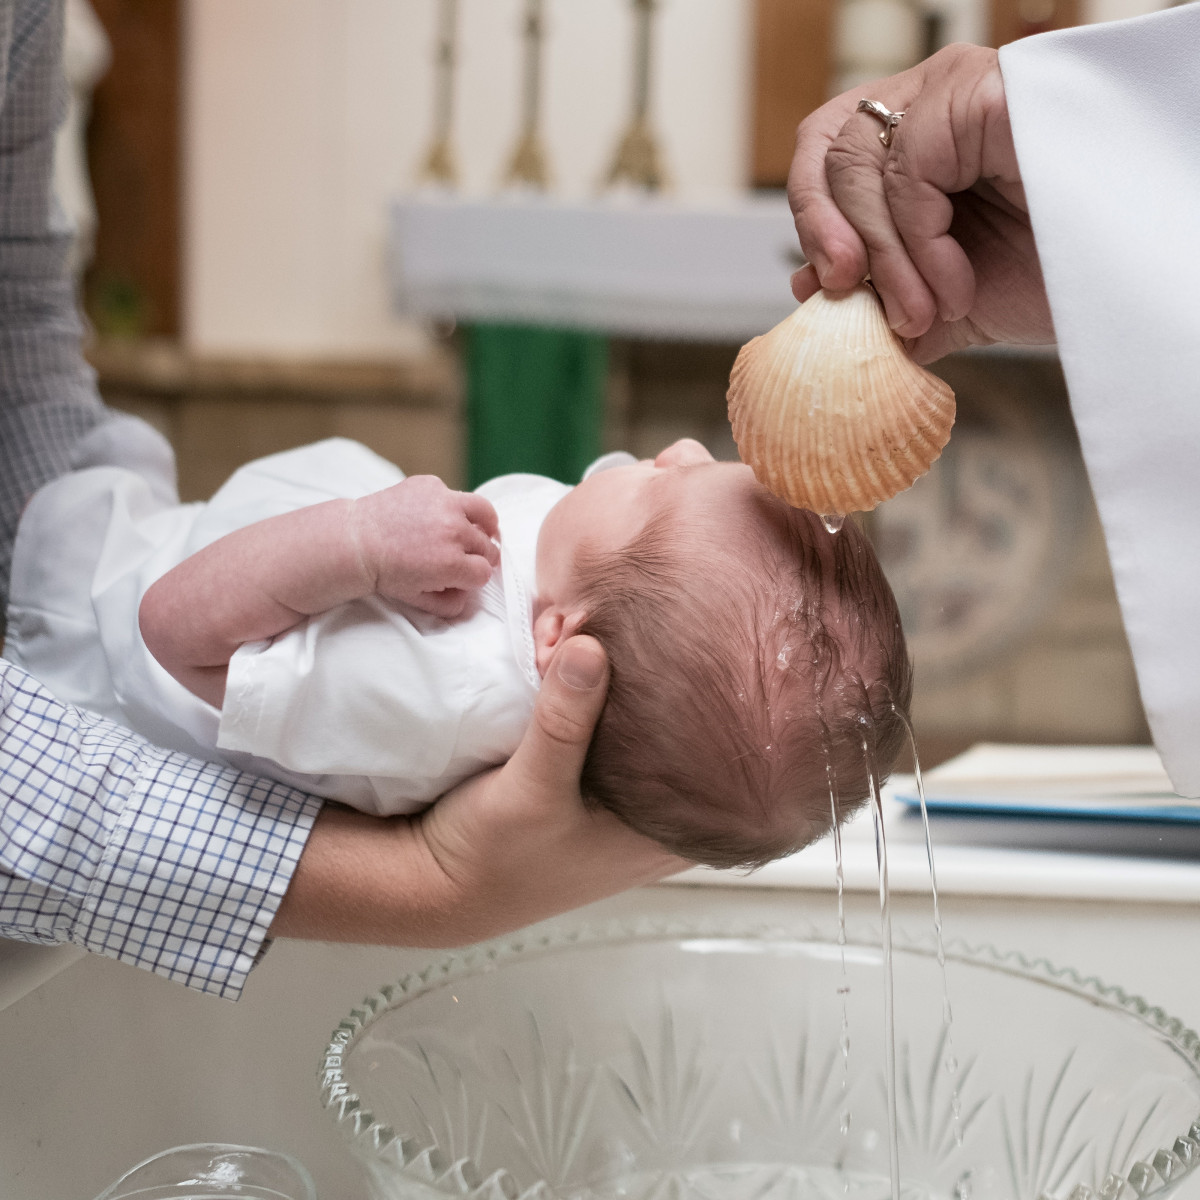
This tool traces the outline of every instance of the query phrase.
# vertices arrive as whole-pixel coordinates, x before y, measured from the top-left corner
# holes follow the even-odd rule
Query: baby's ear
[[[544,677],[559,645],[580,631],[587,618],[587,612],[576,610],[569,613],[553,605],[548,605],[535,618],[533,626],[536,663],[539,674]]]

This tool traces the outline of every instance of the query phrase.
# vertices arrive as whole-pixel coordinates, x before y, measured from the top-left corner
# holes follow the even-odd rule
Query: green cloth
[[[467,476],[470,489],[495,476],[512,472],[533,472],[573,484],[578,482],[585,467],[601,453],[608,357],[608,338],[597,333],[513,325],[477,324],[466,327],[467,403]]]

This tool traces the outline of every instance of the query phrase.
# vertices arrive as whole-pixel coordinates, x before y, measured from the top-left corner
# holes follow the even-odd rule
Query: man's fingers
[[[883,174],[884,190],[889,211],[909,258],[934,299],[936,315],[943,322],[954,322],[968,313],[974,300],[975,274],[965,253],[950,233],[955,208],[949,194],[975,182],[974,177],[963,178],[963,148],[957,145],[948,110],[948,99],[939,88],[931,88],[914,101],[897,134]],[[872,276],[878,287],[887,288],[892,281]],[[929,325],[921,329],[901,331],[910,337],[925,332]]]
[[[801,247],[821,285],[832,290],[848,290],[862,280],[867,272],[867,249],[861,238],[837,206],[831,193],[825,167],[826,155],[854,105],[846,94],[831,101],[802,122],[797,131],[796,148],[789,174],[788,194]]]
[[[949,324],[968,316],[975,303],[976,278],[970,257],[951,230],[956,214],[953,196],[978,191],[982,180],[1019,190],[1019,176],[1007,118],[1007,107],[995,51],[977,47],[958,46],[945,49],[927,63],[925,88],[905,119],[906,135],[891,165],[886,182],[891,211],[914,262],[936,297],[939,319]]]
[[[890,326],[903,336],[915,336],[928,328],[937,312],[934,297],[911,259],[891,211],[886,181],[903,135],[904,122],[896,128],[890,148],[880,140],[881,121],[870,112],[853,112],[828,148],[826,170],[833,201],[858,232],[866,246],[870,276],[884,303]],[[905,111],[906,95],[894,90],[903,79],[889,81],[877,99],[893,112]]]
[[[891,150],[880,141],[881,121],[856,107],[864,93],[894,111],[904,111],[906,97],[920,86],[909,74],[851,91],[829,102],[800,125],[789,182],[789,195],[800,243],[822,287],[834,291],[850,289],[869,274],[882,297],[890,325],[904,336],[914,336],[927,330],[937,312],[935,299],[909,254],[891,213],[885,181]],[[812,278],[799,273],[793,280],[793,294],[800,300],[813,293]],[[891,144],[895,147],[904,123],[898,127]]]
[[[798,302],[803,303],[822,288],[815,268],[810,264],[793,273],[790,282],[792,292],[794,297]]]
[[[595,638],[578,636],[569,639],[559,647],[543,680],[530,726],[511,761],[514,767],[525,774],[531,787],[553,795],[577,794],[580,775],[595,726],[603,708],[607,692],[608,664],[603,648]]]

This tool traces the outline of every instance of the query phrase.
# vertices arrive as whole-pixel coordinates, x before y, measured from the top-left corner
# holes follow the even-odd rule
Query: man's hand
[[[274,935],[415,946],[454,946],[494,936],[638,885],[651,882],[690,866],[624,825],[606,810],[588,811],[579,793],[579,774],[607,691],[607,662],[600,644],[590,637],[575,637],[562,644],[546,675],[529,729],[513,758],[502,767],[463,783],[417,818],[384,820],[327,806],[314,828],[271,930]]]
[[[691,866],[617,820],[609,811],[585,809],[579,790],[579,776],[607,691],[608,665],[600,644],[588,636],[567,640],[553,659],[539,695],[532,723],[514,757],[501,769],[465,783],[437,802],[420,820],[422,837],[446,877],[455,899],[455,926],[473,940],[516,927],[637,885],[647,883]]]
[[[499,560],[499,550],[494,540],[500,536],[496,509],[483,497],[451,490],[436,476],[412,476],[393,486],[355,501],[351,510],[350,528],[368,577],[374,581],[374,590],[388,599],[402,601],[439,617],[454,618],[463,612],[469,592],[486,584]]]
[[[880,294],[892,328],[905,339],[914,358],[924,363],[971,344],[1053,342],[1053,330],[1014,148],[996,51],[962,45],[949,47],[907,72],[856,88],[828,102],[800,124],[788,189],[801,246],[810,264],[793,277],[793,292],[802,301],[819,289],[848,290],[868,275]],[[888,148],[880,141],[880,120],[855,108],[864,96],[904,115]]]

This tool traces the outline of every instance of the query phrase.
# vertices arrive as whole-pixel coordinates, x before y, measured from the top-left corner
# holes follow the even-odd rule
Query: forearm
[[[455,932],[454,919],[470,915],[453,909],[450,884],[426,846],[419,823],[400,817],[383,819],[327,804],[318,817],[270,930],[271,936],[406,946],[448,946],[472,940]]]
[[[466,845],[455,846],[464,831],[460,813],[435,828],[429,823],[441,806],[455,807],[454,797],[442,799],[421,817],[383,819],[327,804],[318,817],[270,929],[270,936],[426,948],[458,947],[507,933],[635,886],[651,882],[688,866],[629,830],[608,813],[589,813],[562,795],[558,813],[548,815],[535,827],[508,814],[468,825]],[[463,785],[459,792],[475,791],[476,812],[486,807],[501,810],[513,800],[513,782],[494,770]]]
[[[317,821],[270,932],[283,936],[431,947],[464,945],[508,932],[688,867],[606,811],[585,808],[572,775],[585,754],[593,719],[604,697],[603,659],[599,676],[566,684],[554,668],[546,678],[530,730],[513,758],[504,766],[465,781],[416,818],[383,820],[327,806]]]
[[[375,582],[360,552],[352,521],[353,501],[333,500],[261,521],[227,535],[184,560],[154,584],[142,600],[139,616],[142,637],[155,658],[169,673],[196,694],[217,706],[221,705],[228,662],[240,645],[276,637],[309,616],[371,593]]]
[[[41,943],[73,943],[213,994],[236,999],[261,948],[321,803],[286,787],[158,749],[110,723],[57,702],[19,668],[0,665],[0,936]]]

